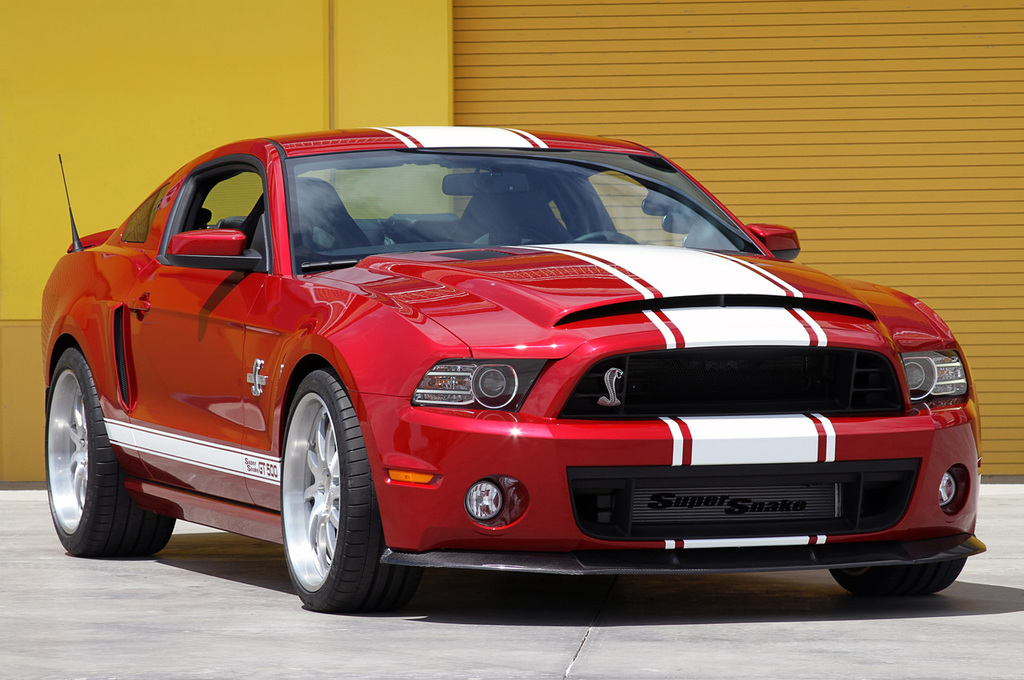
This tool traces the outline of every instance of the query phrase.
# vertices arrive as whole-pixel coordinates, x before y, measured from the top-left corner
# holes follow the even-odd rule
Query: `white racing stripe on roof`
[[[543,141],[534,135],[528,132],[522,130],[511,128],[507,129],[511,131],[523,136],[539,148],[548,148],[548,145]]]
[[[385,130],[405,135],[427,148],[475,147],[480,148],[534,148],[531,138],[520,132],[507,129],[479,127],[451,127],[413,126],[405,127],[384,128]]]
[[[372,128],[373,129],[384,132],[400,140],[407,148],[416,148],[416,143],[407,136],[395,129],[379,127]]]

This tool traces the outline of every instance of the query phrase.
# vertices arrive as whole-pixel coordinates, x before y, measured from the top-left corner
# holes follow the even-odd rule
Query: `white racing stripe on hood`
[[[548,249],[568,254],[584,255],[604,260],[624,269],[650,284],[654,291],[664,297],[724,294],[778,295],[798,294],[795,288],[753,266],[747,266],[742,261],[697,250],[666,246],[646,246],[611,244],[574,244],[556,247],[535,246],[536,249]]]
[[[798,289],[780,278],[766,269],[732,256],[720,253],[712,253],[713,255],[735,263],[748,269],[758,275],[768,279],[787,291],[794,297],[803,297],[803,293]]]
[[[705,549],[728,548],[759,547],[774,547],[808,545],[812,543],[812,538],[808,536],[782,536],[778,537],[726,538],[700,539],[687,539],[682,541],[666,540],[665,545],[666,549]],[[824,543],[824,537],[818,537],[818,543]]]
[[[680,332],[687,348],[722,346],[810,346],[811,338],[805,326],[785,308],[712,307],[700,308],[667,309],[662,312]]]
[[[697,416],[670,418],[662,417],[672,441],[672,466],[736,465],[830,462],[836,460],[836,432],[830,419],[822,415],[789,414],[761,416]]]
[[[636,290],[646,299],[651,299],[655,297],[655,293],[632,278],[623,273],[618,269],[602,261],[588,256],[579,251],[575,248],[562,248],[550,246],[520,246],[525,249],[556,253],[571,256],[600,268],[618,278]]]
[[[705,465],[811,463],[818,462],[821,439],[814,420],[804,415],[774,415],[769,416],[711,417],[687,417],[678,419],[687,426],[692,442],[691,465]],[[672,429],[673,439],[677,433]]]
[[[574,244],[563,246],[523,246],[530,249],[570,255],[604,269],[640,292],[646,298],[707,295],[760,295],[802,297],[801,291],[761,268],[739,259],[714,253],[670,247],[609,244]],[[805,310],[769,307],[710,307],[665,309],[659,312],[661,320],[652,312],[644,313],[665,339],[667,348],[729,346],[824,346],[828,345],[825,331]],[[683,341],[676,343],[675,330]]]

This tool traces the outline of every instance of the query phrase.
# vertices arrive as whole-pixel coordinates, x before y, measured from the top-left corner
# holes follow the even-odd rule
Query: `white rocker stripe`
[[[835,430],[828,418],[817,414],[813,418],[806,415],[787,415],[712,417],[690,417],[678,418],[689,433],[689,442],[685,440],[682,429],[671,418],[662,418],[668,426],[672,442],[672,465],[720,465],[798,463],[813,463],[821,461],[822,447],[825,451],[824,462],[835,461]],[[686,448],[689,443],[689,462],[682,453]],[[816,421],[822,424],[824,435],[819,434]]]
[[[679,329],[686,347],[736,346],[810,346],[811,337],[804,325],[785,308],[717,307],[700,308],[670,309],[662,311],[668,320]],[[824,338],[823,331],[819,337]]]
[[[279,460],[269,456],[243,451],[241,447],[204,441],[181,435],[167,433],[139,425],[132,425],[105,419],[106,430],[111,443],[140,452],[244,478],[279,484]]]
[[[464,148],[532,148],[536,146],[531,137],[521,132],[508,129],[480,127],[405,126],[401,127],[379,128],[401,137],[406,137],[427,148],[449,148],[453,147]]]

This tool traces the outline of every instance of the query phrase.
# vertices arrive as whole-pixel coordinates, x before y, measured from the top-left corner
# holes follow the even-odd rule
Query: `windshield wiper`
[[[302,272],[305,273],[335,269],[347,268],[358,264],[362,258],[350,258],[337,260],[310,262],[303,262],[300,266]]]

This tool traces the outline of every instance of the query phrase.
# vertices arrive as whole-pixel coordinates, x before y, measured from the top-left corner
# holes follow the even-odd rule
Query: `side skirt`
[[[163,515],[266,541],[283,544],[280,514],[249,506],[130,477],[125,482],[127,491],[136,504],[145,509]]]

